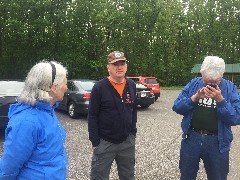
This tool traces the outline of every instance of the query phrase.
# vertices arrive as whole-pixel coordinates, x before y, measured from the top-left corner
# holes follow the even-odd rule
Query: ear
[[[53,84],[51,87],[51,91],[55,93],[57,92],[57,84]]]

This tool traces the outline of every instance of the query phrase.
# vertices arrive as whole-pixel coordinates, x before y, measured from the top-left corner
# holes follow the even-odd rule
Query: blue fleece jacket
[[[223,153],[230,150],[230,145],[233,139],[233,135],[231,130],[231,126],[240,124],[240,101],[238,91],[236,86],[230,81],[222,78],[221,82],[219,87],[224,98],[223,102],[217,102],[218,129],[219,150]],[[197,106],[197,102],[193,102],[190,97],[195,94],[198,90],[202,88],[204,85],[202,77],[198,77],[193,79],[187,84],[174,102],[173,109],[177,114],[183,115],[181,126],[183,131],[183,139],[185,139],[190,128],[191,120],[194,108]]]
[[[5,132],[4,152],[0,161],[0,180],[6,179],[33,180],[31,179],[40,180],[66,180],[67,164],[67,158],[64,146],[66,135],[55,114],[54,109],[55,107],[52,108],[49,103],[43,102],[38,102],[36,105],[32,106],[21,103],[14,104],[10,107],[9,114],[9,122]]]
[[[90,100],[88,116],[88,124],[89,138],[93,146],[97,146],[100,142],[100,138],[110,142],[116,144],[123,142],[127,138],[130,133],[135,135],[137,130],[136,127],[137,118],[136,101],[136,84],[131,79],[127,79],[125,88],[124,89],[122,98],[106,77],[105,78],[97,82],[94,86],[91,92],[91,96]],[[131,96],[131,101],[127,97]]]

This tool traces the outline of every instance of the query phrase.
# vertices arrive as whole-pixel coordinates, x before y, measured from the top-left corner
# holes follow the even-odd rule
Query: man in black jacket
[[[118,173],[120,180],[134,180],[135,178],[134,172],[135,158],[135,144],[137,115],[136,104],[136,85],[132,80],[125,78],[125,76],[127,69],[127,60],[123,52],[116,51],[109,53],[107,60],[108,63],[107,67],[109,74],[109,76],[102,79],[95,84],[92,90],[88,115],[88,124],[89,138],[92,143],[93,151],[90,179],[93,180],[108,180],[112,163],[115,159],[117,165]]]

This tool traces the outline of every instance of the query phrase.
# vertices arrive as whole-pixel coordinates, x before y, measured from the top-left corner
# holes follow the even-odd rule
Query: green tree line
[[[221,57],[228,63],[239,63],[240,57],[240,0],[134,0],[0,0],[0,78],[5,79],[9,78],[22,79],[33,65],[43,59],[59,61],[68,68],[70,78],[84,78],[99,79],[106,75],[106,56],[113,50],[120,50],[126,53],[128,60],[128,75],[156,76],[163,85],[183,85],[193,77],[190,71],[194,64],[201,63],[205,55],[216,55]]]

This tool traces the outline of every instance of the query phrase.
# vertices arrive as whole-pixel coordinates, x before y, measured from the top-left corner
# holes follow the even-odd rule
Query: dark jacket
[[[220,152],[225,152],[230,150],[230,144],[233,139],[233,135],[231,130],[231,126],[240,124],[240,101],[238,91],[236,86],[232,82],[228,80],[222,79],[219,87],[224,98],[224,100],[220,102],[217,102],[218,129],[218,136],[219,146]],[[195,78],[189,82],[184,88],[175,101],[173,106],[173,110],[179,114],[184,116],[181,124],[183,132],[183,139],[185,139],[190,127],[193,111],[198,102],[193,102],[190,97],[195,94],[198,90],[204,87],[203,78]]]
[[[133,80],[129,79],[126,80],[126,84],[124,90],[122,98],[106,77],[101,80],[95,83],[91,93],[88,116],[88,124],[89,138],[95,148],[100,142],[100,138],[115,144],[118,144],[122,142],[127,138],[130,133],[136,135],[137,110],[136,109],[136,86]],[[127,94],[131,96],[131,101],[126,101]]]

